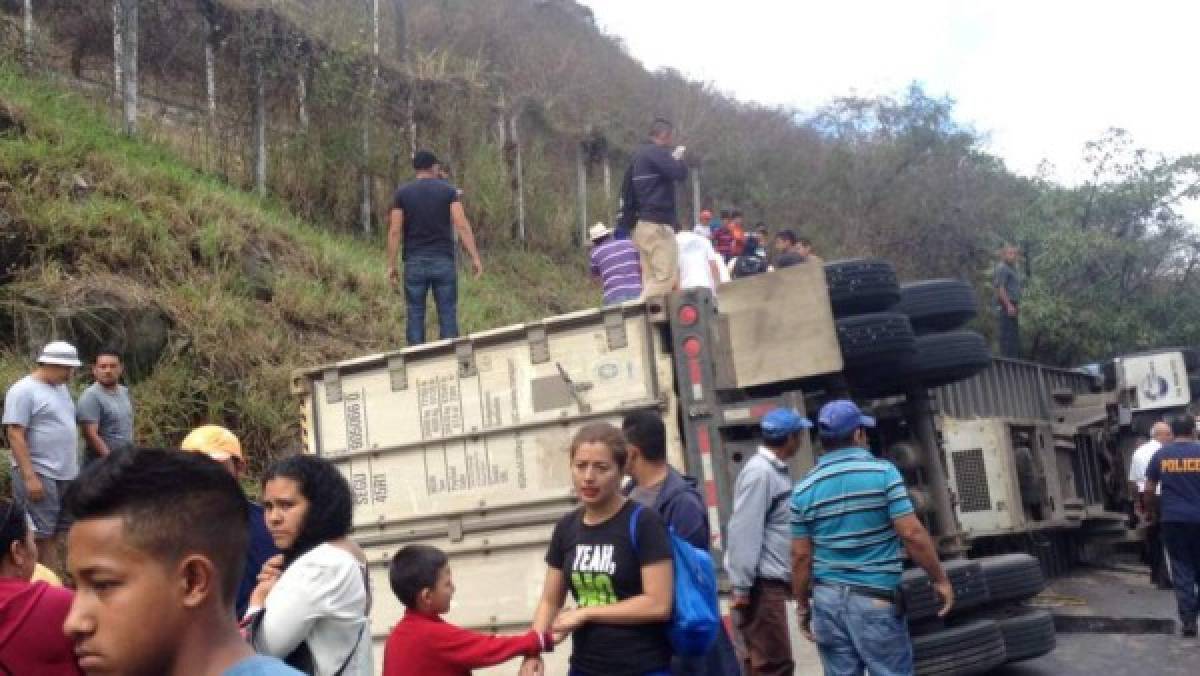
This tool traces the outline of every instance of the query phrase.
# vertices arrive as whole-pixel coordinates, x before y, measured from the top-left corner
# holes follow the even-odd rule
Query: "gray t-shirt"
[[[9,388],[6,394],[2,421],[4,425],[19,425],[25,428],[31,460],[37,474],[56,480],[72,480],[79,473],[78,434],[74,404],[66,385],[49,385],[28,374]],[[14,457],[12,466],[17,467]]]
[[[79,399],[77,416],[79,423],[95,423],[98,427],[98,434],[111,451],[129,448],[133,446],[133,407],[127,388],[119,383],[112,392],[97,382],[85,390]],[[88,452],[90,458],[93,452],[89,447]]]
[[[635,486],[629,495],[630,499],[646,507],[653,508],[666,481],[662,481],[655,485],[646,487],[639,486]]]
[[[996,265],[993,277],[993,289],[1004,289],[1010,301],[1014,304],[1019,305],[1021,294],[1021,284],[1018,273],[1012,266],[1005,262],[1001,262]],[[997,298],[995,305],[995,309],[1004,309]]]

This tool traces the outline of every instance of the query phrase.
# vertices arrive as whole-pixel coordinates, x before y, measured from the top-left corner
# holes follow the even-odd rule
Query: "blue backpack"
[[[674,653],[682,656],[697,657],[705,655],[715,642],[721,623],[718,604],[716,575],[714,565],[709,553],[694,546],[679,536],[669,526],[668,530],[672,546],[674,578],[673,610],[668,631],[668,637]],[[637,504],[630,517],[630,534],[636,556],[640,559],[637,543],[637,520],[643,505]]]

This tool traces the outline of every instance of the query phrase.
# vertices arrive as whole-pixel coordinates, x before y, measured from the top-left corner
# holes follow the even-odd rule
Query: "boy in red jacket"
[[[390,565],[389,580],[393,591],[406,608],[405,615],[392,631],[386,643],[382,676],[469,676],[472,669],[492,666],[519,656],[533,657],[553,649],[554,635],[531,630],[522,636],[500,637],[473,632],[445,622],[440,616],[448,611],[455,589],[446,554],[437,548],[423,545],[410,545],[397,552]]]

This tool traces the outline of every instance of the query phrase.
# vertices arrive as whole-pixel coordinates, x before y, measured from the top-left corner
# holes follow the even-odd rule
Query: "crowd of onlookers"
[[[636,150],[622,183],[620,206],[615,229],[599,222],[588,232],[592,243],[590,256],[591,274],[601,282],[605,305],[668,293],[677,289],[706,288],[716,294],[721,283],[807,262],[821,262],[810,240],[789,229],[780,229],[772,238],[770,228],[761,221],[749,230],[739,209],[722,210],[717,216],[709,208],[698,213],[699,221],[692,228],[680,227],[676,218],[675,183],[687,178],[686,147],[674,145],[674,132],[670,121],[656,118],[651,127],[649,141]]]
[[[81,363],[72,345],[55,341],[44,348],[32,373],[12,385],[6,393],[3,424],[13,449],[12,495],[0,500],[0,674],[162,674],[366,676],[373,673],[372,593],[367,558],[350,537],[355,499],[339,467],[315,455],[295,455],[272,462],[258,480],[259,503],[243,492],[247,464],[239,438],[225,427],[204,424],[188,433],[173,450],[135,447],[129,394],[120,383],[120,355],[104,351],[91,368],[96,381],[75,404],[67,387]],[[762,445],[738,475],[724,563],[733,587],[733,622],[693,654],[675,650],[668,631],[677,592],[675,538],[705,552],[713,541],[709,507],[696,482],[667,463],[668,433],[659,411],[628,413],[619,428],[603,422],[582,425],[564,453],[579,506],[558,520],[546,550],[543,588],[527,633],[504,637],[475,632],[444,622],[455,591],[449,558],[435,547],[413,544],[398,550],[388,564],[390,588],[407,610],[388,632],[381,669],[386,676],[458,676],[520,656],[522,676],[544,674],[543,654],[571,635],[570,673],[576,676],[665,676],[669,674],[790,674],[794,671],[784,601],[793,596],[801,602],[801,631],[818,642],[822,658],[854,648],[818,638],[825,625],[853,638],[866,615],[884,607],[890,641],[879,650],[860,648],[870,668],[912,662],[895,592],[902,544],[929,571],[949,605],[953,595],[894,468],[869,454],[865,429],[875,424],[847,400],[825,405],[815,424],[827,453],[809,479],[793,485],[787,463],[814,424],[792,409],[776,408],[761,419]],[[850,499],[858,516],[848,531],[828,506]],[[77,424],[89,450],[80,470]],[[836,465],[839,483],[814,479]],[[877,634],[885,624],[882,616],[872,619]],[[851,493],[838,493],[849,476]]]

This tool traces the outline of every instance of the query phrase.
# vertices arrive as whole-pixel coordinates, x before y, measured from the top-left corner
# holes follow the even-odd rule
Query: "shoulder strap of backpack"
[[[636,557],[640,561],[640,555],[637,537],[637,525],[639,516],[643,506],[641,503],[637,503],[634,508],[631,514],[629,528],[632,545]]]

